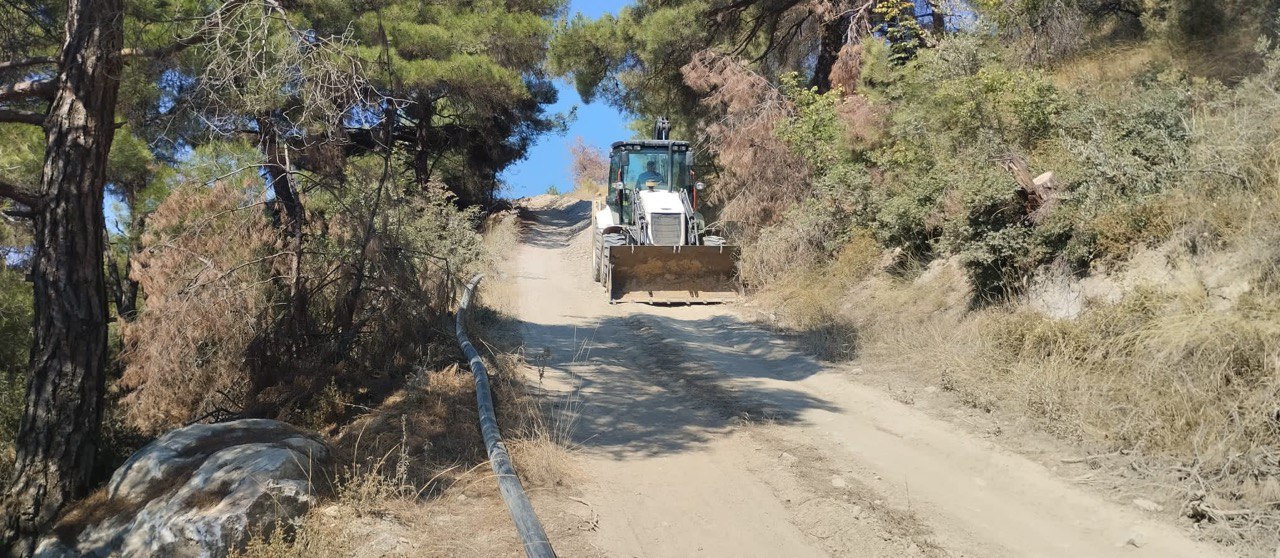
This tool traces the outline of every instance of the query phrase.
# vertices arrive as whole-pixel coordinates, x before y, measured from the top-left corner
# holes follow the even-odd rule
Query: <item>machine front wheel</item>
[[[601,239],[601,235],[596,234],[593,239],[593,248],[592,269],[593,281],[599,284],[602,280],[602,266],[601,262],[602,258],[602,247],[603,243]]]

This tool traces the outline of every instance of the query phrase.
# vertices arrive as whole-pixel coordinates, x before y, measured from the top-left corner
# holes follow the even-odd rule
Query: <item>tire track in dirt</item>
[[[623,349],[636,356],[634,361],[637,367],[647,374],[651,382],[664,388],[694,399],[703,404],[703,408],[715,412],[723,420],[749,420],[756,419],[777,420],[778,416],[759,403],[744,400],[739,393],[724,384],[718,375],[710,371],[706,364],[693,360],[683,348],[682,344],[669,340],[653,321],[633,314],[622,321],[630,330],[636,342],[632,347]]]
[[[743,457],[743,464],[767,484],[789,512],[789,520],[816,546],[831,555],[942,557],[950,555],[933,542],[931,530],[906,510],[899,509],[877,498],[873,490],[848,471],[843,473],[820,449],[808,441],[787,434],[784,424],[797,419],[795,412],[750,399],[725,382],[725,374],[711,364],[692,357],[674,332],[665,331],[652,319],[632,314],[624,319],[637,341],[637,372],[647,374],[655,383],[696,401],[704,412],[712,412],[731,422],[733,433],[746,438],[754,451]]]

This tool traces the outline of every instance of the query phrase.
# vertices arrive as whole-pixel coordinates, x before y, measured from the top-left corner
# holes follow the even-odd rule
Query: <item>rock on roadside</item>
[[[244,545],[253,534],[265,533],[306,513],[316,500],[316,488],[311,481],[331,455],[319,436],[275,420],[247,419],[224,423],[191,425],[167,433],[134,454],[115,472],[106,487],[70,509],[56,524],[53,534],[42,541],[35,556],[43,558],[74,556],[155,556],[219,558]]]

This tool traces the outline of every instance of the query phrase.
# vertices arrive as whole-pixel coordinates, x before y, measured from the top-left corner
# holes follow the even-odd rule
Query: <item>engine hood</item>
[[[684,203],[678,193],[666,191],[652,191],[643,189],[638,192],[640,202],[646,214],[659,213],[675,213],[684,214]]]

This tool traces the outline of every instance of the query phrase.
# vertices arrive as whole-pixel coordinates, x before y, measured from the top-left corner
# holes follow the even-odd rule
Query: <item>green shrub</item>
[[[32,316],[33,310],[30,285],[24,281],[21,269],[0,267],[0,479],[8,480],[14,457],[13,441],[17,431],[24,403],[26,372],[32,333]]]
[[[1000,162],[1009,156],[1030,154],[1053,140],[1066,102],[1044,73],[1010,66],[1000,58],[999,51],[978,37],[961,35],[947,40],[904,67],[877,94],[893,104],[887,141],[867,158],[884,174],[875,195],[874,222],[870,224],[885,245],[901,247],[921,260],[936,255],[961,255],[980,296],[999,297],[1023,281],[1024,276],[1046,256],[1028,225],[1025,204],[1018,196],[1018,183]]]
[[[979,298],[998,299],[1019,291],[1037,267],[1058,260],[1081,272],[1096,262],[1122,260],[1138,248],[1158,244],[1186,227],[1218,240],[1258,228],[1280,209],[1272,193],[1280,159],[1274,147],[1280,103],[1274,84],[1280,73],[1280,55],[1264,43],[1260,49],[1261,71],[1232,88],[1190,75],[1167,56],[1138,57],[1114,79],[1064,81],[1045,70],[1020,66],[1007,46],[979,34],[950,35],[904,64],[894,63],[889,47],[871,40],[862,46],[861,86],[853,97],[839,90],[823,94],[801,86],[796,75],[782,76],[780,89],[795,107],[775,132],[810,168],[808,199],[758,238],[770,247],[755,258],[756,279],[768,281],[794,266],[813,267],[832,257],[850,229],[869,230],[884,248],[902,248],[912,262],[959,255]],[[1024,159],[1032,176],[1052,169],[1059,192],[1052,210],[1032,217],[1020,181],[1005,165]],[[850,105],[871,107],[888,118],[867,121],[845,116]],[[883,125],[873,134],[852,126]],[[776,265],[764,262],[764,253],[779,258]],[[875,138],[868,142],[850,142],[850,137]]]

